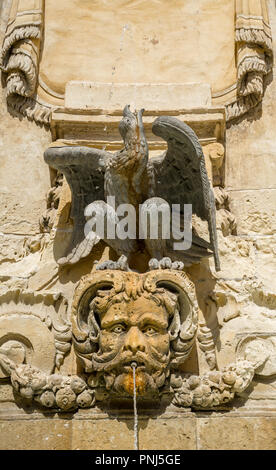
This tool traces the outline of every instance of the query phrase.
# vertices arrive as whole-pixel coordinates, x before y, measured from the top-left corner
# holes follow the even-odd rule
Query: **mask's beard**
[[[158,390],[164,383],[169,372],[170,352],[167,354],[160,354],[156,349],[151,347],[151,350],[146,353],[138,351],[134,356],[130,351],[120,352],[121,351],[104,353],[94,353],[92,357],[92,363],[94,371],[102,372],[107,390],[112,390],[122,395],[133,395],[134,388],[133,379],[133,370],[130,363],[137,362],[136,375],[136,389],[137,395],[146,395],[158,392]]]

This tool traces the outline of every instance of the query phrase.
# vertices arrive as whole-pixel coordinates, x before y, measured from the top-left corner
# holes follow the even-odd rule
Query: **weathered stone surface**
[[[112,419],[108,420],[74,420],[72,424],[72,450],[88,450],[101,448],[103,450],[133,450],[133,432],[132,428],[133,424],[133,420],[128,420],[120,419],[120,422],[116,419]],[[99,423],[101,427],[101,431],[99,434]]]
[[[276,232],[276,189],[262,189],[258,190],[252,190],[230,191],[231,201],[230,205],[232,213],[235,215],[237,223],[237,231],[238,235],[254,234],[271,235]]]
[[[221,270],[219,273],[219,277],[227,279],[241,279],[245,276],[254,277],[256,273],[255,254],[253,242],[249,239],[243,238],[239,236],[229,235],[225,238],[220,231],[218,231],[219,247],[219,251],[221,266]],[[209,261],[212,271],[215,272],[214,267],[214,263],[211,258]],[[238,258],[239,262],[235,263]]]
[[[276,295],[276,284],[274,280],[276,269],[276,235],[272,236],[264,237],[257,238],[254,242],[255,251],[256,255],[256,266],[258,277],[263,283],[267,290],[272,290]],[[275,304],[273,308],[276,308]]]
[[[154,419],[145,420],[141,420],[140,424],[139,441],[141,450],[156,450],[160,449],[160,443],[163,442],[163,450],[177,450],[181,449],[186,450],[191,450],[196,449],[196,421],[194,417],[184,416],[186,417],[180,418],[173,417],[170,419],[162,419],[158,420]]]
[[[19,450],[27,449],[54,450],[134,450],[133,417],[117,419],[113,417],[107,418],[96,418],[90,417],[84,420],[82,415],[81,419],[45,419],[6,421],[0,419],[1,451],[10,449]],[[192,416],[179,417],[173,416],[167,418],[155,419],[142,417],[139,424],[139,446],[141,450],[189,450],[196,449],[196,419]],[[32,426],[31,439],[28,431]],[[24,429],[28,435],[24,436]]]
[[[248,417],[219,416],[214,418],[198,418],[198,435],[199,449],[204,450],[270,450],[275,449],[276,442],[275,427],[276,423],[275,418],[268,418],[260,417],[258,418]]]
[[[0,433],[1,437],[0,442],[0,450],[24,450],[28,449],[33,450],[65,450],[71,448],[71,422],[68,420],[55,420],[36,419],[32,420],[0,421]]]
[[[27,237],[21,236],[16,236],[6,235],[2,233],[0,236],[0,263],[4,263],[8,262],[9,263],[17,262],[19,260],[24,256],[25,252],[24,247],[26,243]]]
[[[9,115],[6,110],[3,101],[3,95],[0,96],[0,156],[1,160],[0,183],[0,198],[1,202],[0,209],[0,232],[6,234],[31,235],[39,233],[39,217],[46,206],[45,199],[45,195],[49,187],[49,171],[43,162],[43,152],[50,142],[50,133],[42,128],[36,127],[26,120],[20,120]]]
[[[46,7],[46,34],[41,67],[41,77],[44,84],[44,97],[48,87],[58,95],[63,94],[66,83],[71,80],[91,80],[91,66],[93,70],[93,80],[99,82],[127,83],[144,82],[142,83],[195,82],[194,77],[201,82],[210,83],[217,91],[231,85],[235,79],[234,52],[234,5],[232,1],[220,0],[210,8],[207,0],[202,0],[196,5],[190,0],[185,3],[177,1],[169,6],[165,1],[159,2],[158,7],[145,1],[130,4],[124,0],[115,0],[112,12],[98,1],[92,6],[88,4],[76,8],[74,2],[66,0],[67,15],[75,18],[69,38],[64,39],[64,31],[67,31],[67,23],[63,14],[64,6],[62,2],[57,5],[53,0],[49,0]],[[81,47],[83,60],[79,61],[79,47]],[[94,32],[92,39],[90,36],[91,26]],[[215,29],[216,37],[210,33]],[[184,46],[188,40],[190,47]],[[193,55],[196,47],[197,56]],[[163,27],[159,26],[160,19]],[[219,66],[223,60],[223,67]],[[196,15],[197,21],[193,21]]]
[[[38,366],[41,370],[50,373],[54,366],[55,352],[54,338],[47,327],[41,320],[32,316],[13,314],[8,315],[0,315],[0,328],[1,346],[2,352],[5,348],[5,345],[11,340],[19,342],[23,347],[23,356],[19,363],[22,363],[26,361],[33,364],[34,366]],[[8,349],[5,355],[13,360],[13,356]],[[1,367],[0,377],[6,376],[6,374],[3,375]],[[45,339],[42,343],[41,336]]]
[[[275,431],[276,419],[273,414],[266,416],[260,414],[256,417],[239,415],[235,416],[222,413],[212,417],[206,417],[199,415],[177,417],[172,415],[171,417],[155,419],[142,417],[139,427],[139,438],[140,450],[275,450],[276,441]],[[124,417],[119,420],[115,418],[94,418],[90,416],[88,419],[54,418],[18,419],[0,420],[0,450],[133,450],[134,446],[133,425],[133,419]]]
[[[65,98],[65,107],[72,109],[82,109],[86,110],[91,109],[107,109],[111,111],[119,110],[124,102],[129,104],[133,109],[139,109],[143,107],[149,110],[154,111],[165,110],[169,108],[171,110],[201,108],[205,108],[211,106],[211,90],[208,84],[195,83],[187,84],[177,84],[173,83],[165,84],[148,84],[138,83],[129,85],[129,84],[100,83],[76,81],[71,81],[66,85]]]

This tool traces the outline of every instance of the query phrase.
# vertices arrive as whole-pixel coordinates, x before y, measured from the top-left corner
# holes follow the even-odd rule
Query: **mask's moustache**
[[[145,366],[146,370],[163,370],[167,366],[170,357],[170,353],[167,355],[163,355],[154,349],[154,355],[150,354],[146,354],[139,351],[134,355],[128,352],[122,353],[118,352],[96,353],[92,354],[92,366],[95,371],[109,371],[126,366],[130,366],[132,362],[136,362],[138,364],[138,368],[141,365]]]

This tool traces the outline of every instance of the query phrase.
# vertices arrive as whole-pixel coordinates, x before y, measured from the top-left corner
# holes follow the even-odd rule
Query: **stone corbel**
[[[218,186],[223,186],[222,175],[222,170],[224,161],[225,153],[225,148],[221,143],[215,142],[204,146],[203,145],[203,149],[205,160],[207,172],[209,179],[213,186],[213,187]]]
[[[216,204],[216,215],[217,229],[222,232],[223,236],[227,236],[231,234],[236,234],[236,221],[235,217],[231,212],[229,207],[230,205],[230,197],[228,192],[224,188],[223,173],[225,153],[225,148],[220,142],[215,142],[203,146],[203,149],[205,160],[208,177],[213,187]]]
[[[3,43],[0,64],[1,69],[4,74],[6,86],[6,97],[8,106],[15,111],[38,123],[48,125],[50,119],[51,107],[37,99],[36,93],[38,77],[41,38],[43,26],[43,16],[44,0],[13,0],[10,16]]]

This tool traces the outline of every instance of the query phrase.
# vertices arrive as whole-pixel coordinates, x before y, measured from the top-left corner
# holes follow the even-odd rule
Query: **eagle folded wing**
[[[111,155],[108,152],[93,148],[76,146],[67,146],[63,147],[50,147],[44,154],[44,158],[46,162],[51,167],[58,170],[65,175],[67,181],[71,189],[72,197],[71,216],[74,222],[73,232],[67,255],[59,260],[59,264],[73,264],[90,253],[94,245],[101,240],[98,236],[91,234],[87,237],[85,237],[84,229],[86,221],[84,213],[86,207],[94,201],[104,200],[104,175],[107,162]]]

